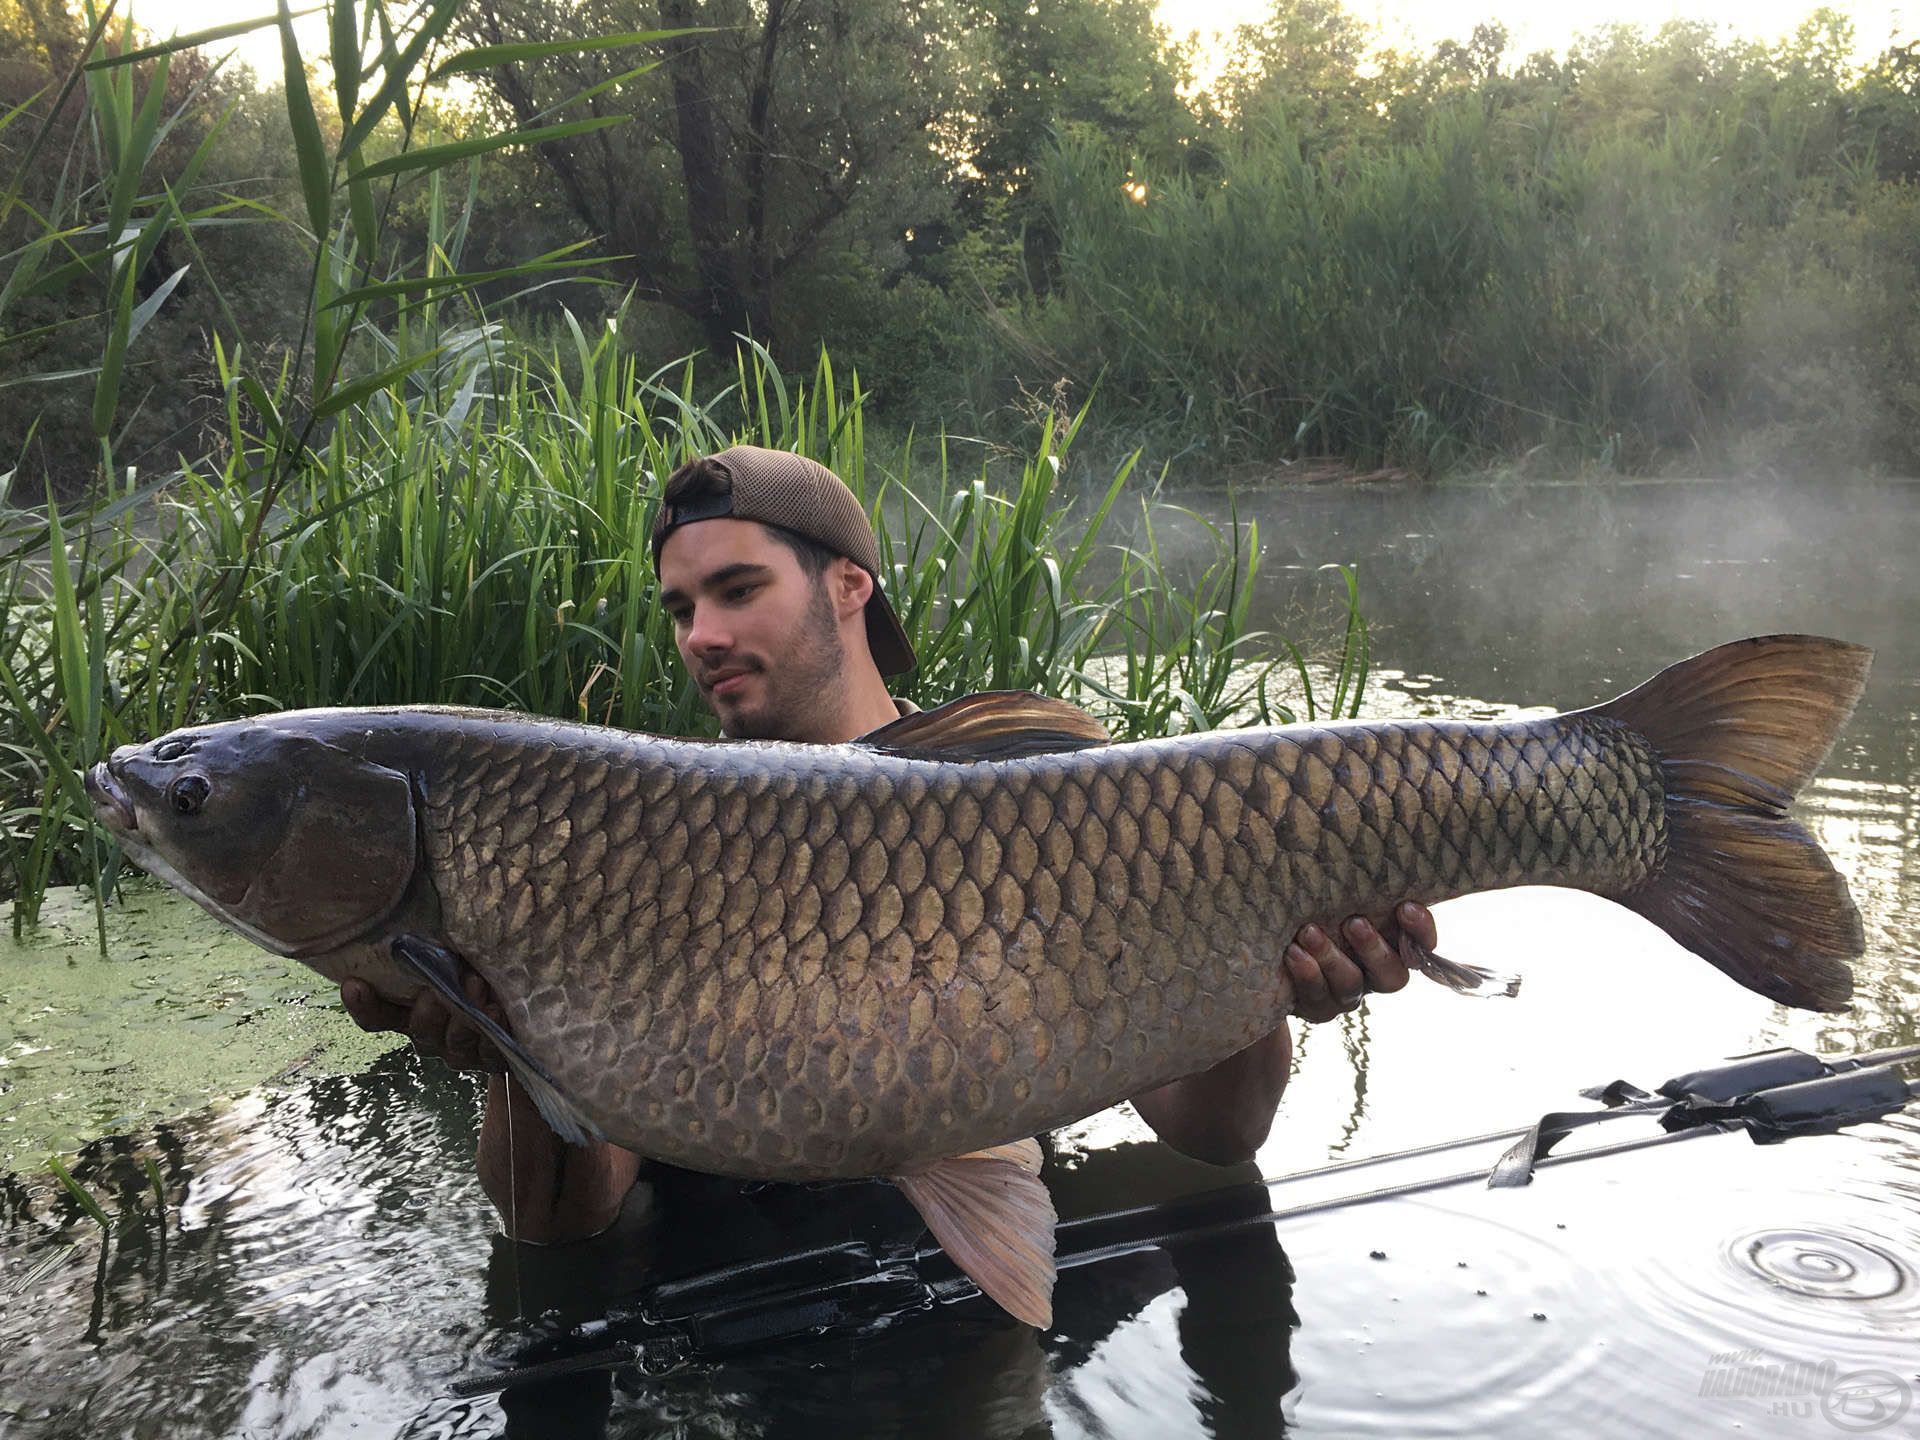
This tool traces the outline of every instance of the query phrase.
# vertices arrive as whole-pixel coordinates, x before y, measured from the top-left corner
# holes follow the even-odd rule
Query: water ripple
[[[1750,1274],[1779,1289],[1818,1300],[1876,1303],[1883,1313],[1911,1313],[1920,1297],[1920,1275],[1910,1263],[1873,1242],[1852,1236],[1801,1229],[1765,1230],[1736,1238],[1726,1251],[1738,1272]]]

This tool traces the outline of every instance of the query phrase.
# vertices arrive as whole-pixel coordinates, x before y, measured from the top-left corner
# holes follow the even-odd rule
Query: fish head
[[[224,923],[275,953],[301,959],[336,949],[370,931],[398,909],[412,883],[419,857],[413,788],[408,776],[327,740],[267,718],[188,728],[139,745],[123,746],[84,776],[96,817],[137,865],[174,885]]]

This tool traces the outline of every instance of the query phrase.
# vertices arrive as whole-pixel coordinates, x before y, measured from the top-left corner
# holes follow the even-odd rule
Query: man
[[[652,539],[655,566],[681,658],[729,737],[841,744],[888,724],[911,709],[889,695],[884,677],[913,668],[912,648],[876,580],[880,553],[870,523],[851,491],[823,466],[786,452],[738,445],[680,467],[668,480]],[[477,1155],[482,1186],[519,1239],[551,1243],[593,1235],[613,1222],[642,1167],[642,1158],[608,1144],[570,1148],[545,1125],[520,1087],[509,1087],[493,1046],[425,991],[408,1011],[379,1000],[363,982],[349,980],[341,988],[348,1012],[364,1029],[405,1031],[420,1049],[459,1067],[492,1071]],[[1133,1098],[1136,1111],[1166,1143],[1196,1158],[1220,1165],[1247,1160],[1265,1138],[1288,1077],[1291,1037],[1286,1026],[1209,1070]],[[1369,922],[1356,916],[1344,926],[1351,957],[1317,926],[1304,927],[1283,955],[1295,992],[1294,1012],[1310,1022],[1328,1020],[1356,1006],[1365,990],[1395,991],[1407,984],[1407,965]],[[1425,908],[1405,903],[1395,920],[1417,945],[1434,947],[1434,923]],[[468,976],[468,994],[504,1024],[505,1017],[478,976]]]

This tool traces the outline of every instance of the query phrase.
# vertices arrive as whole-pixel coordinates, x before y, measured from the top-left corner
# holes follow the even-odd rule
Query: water
[[[52,1179],[26,1170],[0,1184],[0,1433],[8,1436],[887,1435],[1407,1436],[1920,1434],[1920,1120],[1914,1115],[1767,1148],[1719,1135],[1544,1169],[1528,1189],[1492,1192],[1472,1183],[1389,1200],[1283,1213],[1390,1183],[1485,1169],[1505,1142],[1262,1188],[1244,1183],[1223,1204],[1283,1212],[1277,1223],[1064,1273],[1054,1333],[1038,1337],[973,1304],[906,1322],[881,1337],[800,1345],[654,1382],[594,1377],[516,1401],[450,1399],[446,1387],[527,1332],[521,1314],[591,1315],[656,1265],[683,1269],[722,1259],[687,1195],[636,1196],[615,1241],[547,1252],[500,1243],[470,1171],[477,1093],[466,1081],[395,1051],[357,1073],[257,1089],[236,1105],[93,1146],[75,1169],[118,1220],[106,1244]],[[1623,1076],[1647,1086],[1729,1054],[1782,1043],[1831,1052],[1920,1042],[1920,728],[1920,488],[1646,486],[1318,490],[1240,497],[1267,544],[1261,605],[1283,621],[1324,584],[1311,567],[1334,558],[1360,563],[1377,632],[1375,708],[1411,714],[1491,715],[1582,704],[1625,688],[1672,660],[1738,634],[1807,628],[1873,644],[1880,652],[1869,694],[1802,810],[1861,901],[1870,946],[1851,1015],[1792,1015],[1742,990],[1625,911],[1578,894],[1542,890],[1456,901],[1438,912],[1446,953],[1527,974],[1518,999],[1470,1002],[1423,983],[1302,1036],[1289,1096],[1257,1166],[1227,1173],[1179,1160],[1118,1111],[1056,1136],[1050,1179],[1062,1215],[1085,1214],[1521,1125],[1548,1109],[1582,1108],[1577,1089]],[[885,1193],[777,1191],[746,1203],[761,1229],[736,1245],[829,1240],[898,1222]],[[159,1171],[166,1218],[143,1164]]]

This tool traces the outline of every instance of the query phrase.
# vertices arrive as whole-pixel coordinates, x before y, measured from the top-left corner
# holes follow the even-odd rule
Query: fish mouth
[[[107,762],[99,762],[84,773],[84,788],[93,804],[96,818],[109,830],[121,835],[138,834],[137,818],[131,801],[112,773]]]
[[[286,945],[234,913],[232,907],[205,891],[152,846],[140,831],[133,803],[107,762],[100,762],[83,773],[83,785],[93,805],[96,819],[107,829],[124,853],[139,867],[176,888],[216,918],[274,954],[291,955]]]

